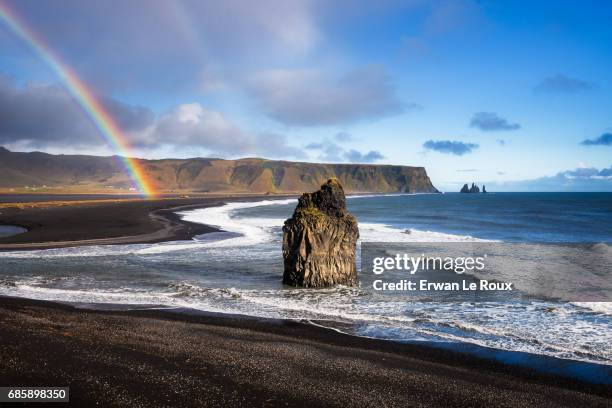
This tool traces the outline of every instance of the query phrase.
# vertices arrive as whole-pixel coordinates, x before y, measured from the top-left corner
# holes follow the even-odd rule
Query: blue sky
[[[490,184],[489,190],[612,190],[611,160],[612,106],[612,4],[603,1],[531,2],[454,0],[440,1],[320,1],[226,1],[222,2],[146,0],[92,2],[72,1],[0,0],[14,10],[100,97],[131,140],[136,155],[149,158],[207,156],[230,158],[252,156],[291,160],[382,163],[425,166],[435,185],[450,192],[470,181]],[[56,153],[112,153],[48,67],[7,28],[0,25],[0,117],[0,144],[15,150],[41,150]]]

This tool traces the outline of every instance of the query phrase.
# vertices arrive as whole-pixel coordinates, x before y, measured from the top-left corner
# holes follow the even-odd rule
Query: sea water
[[[28,230],[22,227],[10,225],[0,225],[0,238],[7,237],[20,234],[25,232]]]
[[[564,302],[543,297],[511,302],[457,302],[409,301],[400,294],[379,293],[373,290],[368,276],[361,276],[361,286],[320,289],[298,289],[282,286],[282,224],[292,213],[296,199],[232,203],[219,207],[192,210],[179,213],[185,220],[217,226],[224,231],[200,236],[192,240],[150,244],[81,247],[23,252],[0,252],[0,294],[100,306],[189,308],[205,311],[302,320],[356,335],[400,341],[419,341],[474,345],[612,365],[612,303]],[[612,193],[492,193],[488,194],[426,194],[352,197],[348,201],[349,210],[359,219],[360,242],[469,242],[479,240],[506,242],[564,242],[599,243],[609,250],[612,239]],[[612,272],[608,264],[605,277],[610,282]]]

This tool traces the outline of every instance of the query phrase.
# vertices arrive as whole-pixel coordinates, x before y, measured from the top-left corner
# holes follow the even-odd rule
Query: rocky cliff
[[[298,193],[315,190],[329,178],[337,178],[348,192],[375,192],[388,193],[411,192],[437,192],[423,167],[355,164],[325,164],[251,159],[227,160],[208,158],[187,159],[137,160],[159,191],[167,192],[290,193]],[[118,157],[106,157],[75,155],[54,155],[37,152],[26,153],[12,152],[0,147],[0,188],[23,188],[27,186],[65,188],[77,191],[115,192],[128,189],[133,186]]]
[[[359,237],[357,221],[346,209],[345,196],[342,186],[336,179],[330,179],[316,192],[303,194],[299,200],[293,216],[284,222],[283,233],[283,249],[284,267],[283,284],[305,287],[324,287],[338,284],[353,285],[357,283],[357,273],[355,261],[356,242]]]

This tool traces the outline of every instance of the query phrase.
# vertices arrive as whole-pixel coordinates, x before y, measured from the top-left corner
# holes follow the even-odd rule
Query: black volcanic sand
[[[242,406],[272,407],[319,406],[364,406],[517,407],[521,406],[556,407],[611,407],[612,393],[610,387],[591,385],[552,376],[541,375],[522,369],[433,348],[354,337],[310,325],[293,322],[222,316],[196,316],[157,310],[126,311],[88,311],[46,302],[0,297],[0,386],[70,386],[71,406],[133,407]]]
[[[0,238],[0,250],[37,249],[83,245],[143,243],[151,243],[172,240],[186,240],[196,235],[219,230],[205,225],[183,221],[173,211],[220,205],[230,200],[254,200],[254,195],[245,197],[213,197],[173,198],[150,200],[96,202],[23,209],[11,208],[0,209],[0,225],[14,225],[28,228],[28,232],[8,237]],[[87,196],[81,198],[86,201]]]

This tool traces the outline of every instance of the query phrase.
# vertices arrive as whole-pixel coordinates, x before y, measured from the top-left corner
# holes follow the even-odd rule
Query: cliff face
[[[207,192],[298,193],[315,190],[329,178],[337,178],[348,192],[375,192],[388,193],[411,192],[437,192],[423,167],[353,164],[326,164],[276,161],[253,158],[234,160],[226,160],[206,158],[186,159],[138,160],[145,172],[160,191],[171,192]],[[66,187],[77,190],[102,191],[126,189],[133,186],[117,157],[107,157],[72,155],[53,155],[39,152],[25,153],[11,152],[0,147],[0,188],[21,188],[28,186]]]
[[[338,284],[353,285],[357,283],[357,273],[355,261],[356,242],[359,237],[357,221],[346,209],[345,195],[342,187],[337,179],[330,179],[316,192],[303,194],[299,200],[293,216],[285,222],[283,229],[283,249],[284,267],[283,284],[305,287],[324,287]]]

